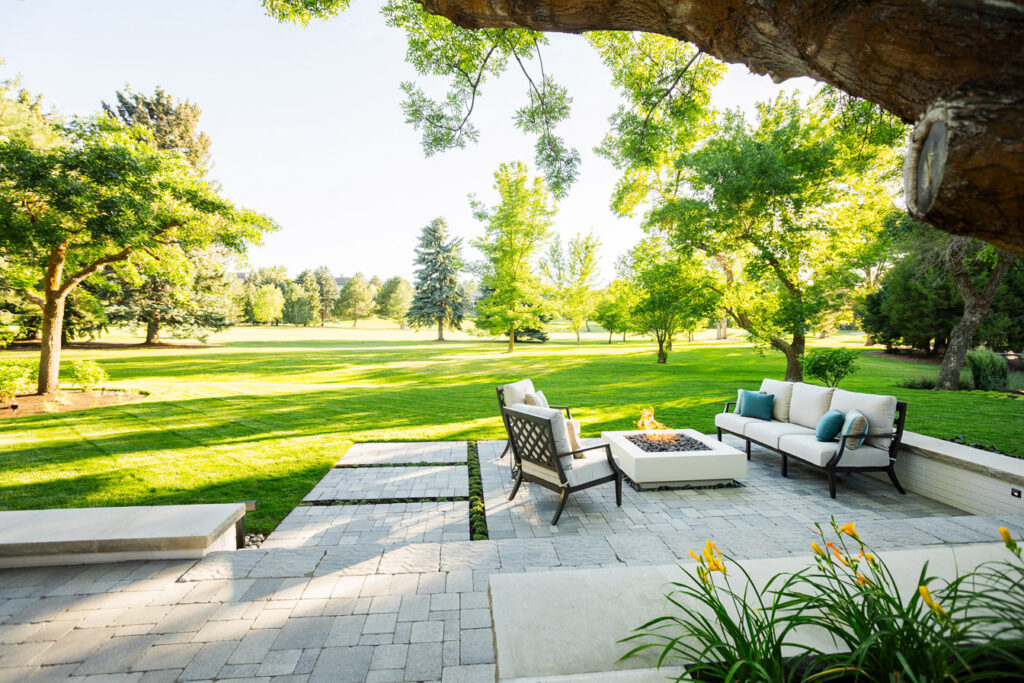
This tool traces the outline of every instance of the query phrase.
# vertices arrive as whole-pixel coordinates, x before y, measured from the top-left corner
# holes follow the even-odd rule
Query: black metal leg
[[[508,499],[510,501],[514,498],[518,491],[521,485],[522,481],[522,475],[521,471],[518,471],[516,477],[514,485]]]
[[[722,441],[722,431],[720,428],[716,428],[717,434],[717,440]]]
[[[555,514],[551,521],[551,525],[556,525],[565,506],[569,496],[568,490],[563,488],[561,494],[561,496],[559,504]]]
[[[622,479],[623,475],[620,471],[615,478],[616,500],[617,506],[621,507],[622,497]]]
[[[781,472],[783,478],[788,478],[788,457],[784,453],[781,457]]]
[[[745,448],[747,460],[751,460],[751,443],[748,439],[745,443]]]
[[[835,470],[830,469],[827,471],[829,490],[831,500],[836,498],[836,474]]]
[[[499,457],[499,459],[504,457],[504,456],[510,452],[511,448],[511,441],[507,439],[506,445],[503,451]]]
[[[907,492],[905,490],[901,485],[896,475],[893,464],[891,464],[886,471],[891,481],[899,493],[904,494]]]

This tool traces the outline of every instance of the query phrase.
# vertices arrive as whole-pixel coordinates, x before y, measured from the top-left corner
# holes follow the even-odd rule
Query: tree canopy
[[[464,291],[459,282],[459,275],[463,267],[461,251],[461,239],[449,235],[447,224],[443,218],[437,218],[422,229],[415,252],[416,271],[413,297],[406,318],[410,325],[416,328],[436,325],[438,330],[438,341],[444,341],[444,329],[461,329],[467,303]]]

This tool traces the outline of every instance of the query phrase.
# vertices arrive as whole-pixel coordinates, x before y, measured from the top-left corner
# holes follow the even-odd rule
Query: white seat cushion
[[[521,464],[524,473],[532,475],[554,484],[558,486],[562,485],[558,475],[557,471],[541,466],[527,460],[523,460]]]
[[[829,410],[834,389],[830,387],[821,387],[804,383],[794,383],[793,386],[790,407],[789,421],[798,425],[814,429],[824,414]]]
[[[526,404],[525,395],[528,393],[535,393],[535,388],[530,379],[525,379],[516,382],[507,384],[503,386],[503,390],[504,402],[506,407],[516,404]]]
[[[546,418],[551,422],[555,448],[559,454],[568,453],[574,450],[564,415],[559,409],[545,408],[537,406],[531,406],[524,404],[513,404],[507,408],[538,417]],[[563,469],[568,470],[572,468],[574,458],[570,455],[561,457]]]
[[[715,417],[715,426],[738,435],[743,435],[745,426],[751,422],[765,422],[754,417],[744,417],[734,413],[718,413]]]
[[[779,448],[788,455],[795,457],[818,466],[824,466],[831,458],[838,447],[838,442],[834,441],[822,442],[817,440],[816,435],[789,435],[781,437]],[[863,446],[854,450],[846,450],[837,466],[844,467],[886,467],[889,463],[889,455],[881,449],[869,446]]]
[[[868,435],[891,435],[895,419],[897,404],[896,396],[852,392],[836,389],[831,400],[831,408],[841,411],[845,414],[853,409],[860,410],[868,420]],[[882,441],[883,445],[888,441]]]
[[[774,421],[754,420],[745,426],[743,436],[774,448],[778,448],[779,438],[785,435],[808,435],[814,436],[815,430],[789,423]]]
[[[570,486],[576,487],[596,480],[614,473],[608,462],[606,452],[602,449],[597,449],[586,453],[584,458],[574,460],[573,468],[566,473]]]
[[[760,389],[762,393],[772,394],[774,398],[772,409],[772,416],[774,420],[785,422],[790,422],[790,408],[792,396],[793,386],[792,382],[781,381],[765,378],[762,383]]]

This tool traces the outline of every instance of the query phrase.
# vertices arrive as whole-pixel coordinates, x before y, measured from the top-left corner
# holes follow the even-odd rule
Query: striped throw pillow
[[[856,409],[852,409],[846,413],[840,436],[845,437],[849,435],[867,435],[869,428],[869,424],[865,415],[860,411]],[[846,449],[850,450],[858,448],[863,445],[865,438],[853,439],[846,440]]]

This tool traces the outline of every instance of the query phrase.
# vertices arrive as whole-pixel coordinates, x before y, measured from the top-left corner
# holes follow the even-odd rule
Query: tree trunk
[[[590,323],[589,325],[589,320],[586,320],[585,323],[586,330],[587,332],[591,332]]]
[[[160,318],[159,313],[154,313],[152,318],[147,322],[147,327],[145,344],[157,344],[160,340]]]
[[[803,382],[802,368],[800,362],[804,352],[806,342],[804,333],[794,333],[792,341],[788,342],[780,338],[772,338],[771,345],[778,350],[782,351],[786,358],[786,371],[785,380],[792,382]]]
[[[627,338],[627,332],[624,331],[622,334],[622,341],[625,342],[626,342]]]
[[[614,333],[611,330],[609,333],[609,339],[608,343],[609,345],[612,344],[612,338]]]
[[[823,339],[822,340],[826,339],[828,335],[826,330],[821,330],[819,334],[819,339]]]
[[[42,395],[55,393],[59,387],[59,372],[63,323],[66,294],[60,294],[63,272],[66,256],[67,245],[63,244],[51,249],[44,281],[44,300],[42,308],[41,335],[41,349],[37,388],[37,392]]]
[[[357,326],[358,318],[354,318],[352,327],[354,328]]]
[[[507,348],[508,353],[514,353],[515,333],[516,330],[513,326],[508,333],[509,338],[508,345],[508,350]]]
[[[572,33],[594,30],[622,30],[658,33],[689,42],[722,61],[743,63],[754,73],[769,75],[777,82],[805,75],[877,104],[909,123],[925,116],[915,133],[918,146],[932,139],[929,149],[911,148],[906,161],[913,171],[907,179],[907,199],[911,214],[948,233],[973,235],[1024,256],[1024,202],[1020,201],[1024,163],[1024,50],[1019,49],[1024,28],[1024,7],[1020,2],[991,0],[866,0],[858,3],[841,0],[595,0],[491,0],[418,0],[426,11],[446,17],[463,28],[516,28]],[[930,131],[936,122],[944,122],[946,130]],[[929,169],[943,171],[928,177]]]
[[[936,389],[945,390],[958,390],[961,371],[975,335],[984,320],[997,293],[999,286],[1015,257],[1006,252],[1000,252],[984,290],[978,291],[966,267],[967,250],[968,246],[965,238],[960,237],[952,239],[946,253],[946,262],[947,268],[964,302],[964,313],[951,332],[936,384]]]
[[[445,341],[444,334],[444,323],[442,319],[438,319],[438,334],[437,341]]]
[[[658,347],[657,362],[660,364],[667,364],[667,351],[665,347],[665,340],[662,336],[657,336]]]
[[[577,344],[578,346],[581,345],[581,341],[580,330],[578,327],[575,331]]]

